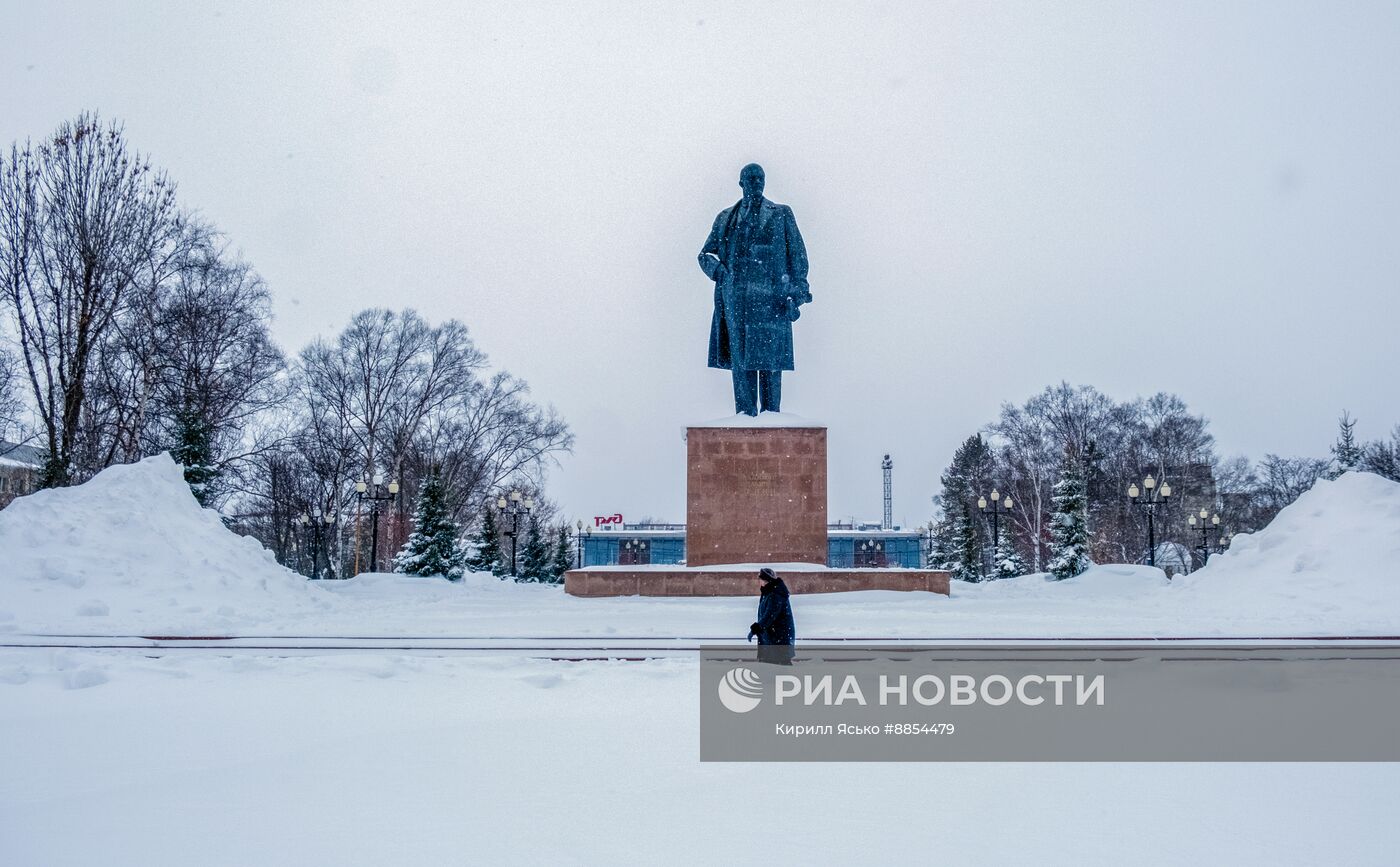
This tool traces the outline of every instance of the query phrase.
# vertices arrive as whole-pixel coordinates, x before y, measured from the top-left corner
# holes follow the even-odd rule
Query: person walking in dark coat
[[[757,619],[750,627],[748,640],[759,639],[758,661],[790,665],[793,657],[795,638],[795,624],[791,607],[789,589],[771,568],[765,567],[758,573],[762,583]]]

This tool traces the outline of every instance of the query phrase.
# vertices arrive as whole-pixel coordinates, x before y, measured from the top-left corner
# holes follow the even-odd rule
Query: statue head
[[[761,166],[755,163],[750,163],[741,170],[739,182],[746,198],[761,196],[765,185],[765,174]]]

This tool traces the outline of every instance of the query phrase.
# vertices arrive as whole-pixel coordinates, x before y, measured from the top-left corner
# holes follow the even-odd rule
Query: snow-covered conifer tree
[[[519,580],[526,582],[550,582],[551,551],[540,530],[538,522],[532,516],[525,542],[522,550]]]
[[[993,566],[993,575],[997,578],[1010,578],[1028,574],[1030,570],[1016,549],[1010,533],[1010,529],[1005,523],[999,527],[1000,542],[995,551],[995,562]]]
[[[427,576],[442,576],[454,581],[460,579],[464,571],[464,556],[459,544],[460,527],[452,520],[446,501],[446,491],[438,475],[434,471],[424,482],[420,490],[414,516],[414,531],[394,560],[395,571],[408,574]]]
[[[466,556],[465,567],[474,572],[486,572],[503,577],[509,570],[500,543],[500,532],[496,520],[495,510],[489,504],[484,511],[479,531],[471,540],[471,552]]]
[[[1087,501],[1083,471],[1075,457],[1067,453],[1060,478],[1054,487],[1053,514],[1051,521],[1051,558],[1048,571],[1058,580],[1073,577],[1087,570],[1092,564],[1089,554],[1089,537],[1087,515]]]
[[[982,577],[982,544],[985,533],[982,529],[980,517],[972,511],[972,504],[980,493],[984,493],[994,470],[994,459],[990,448],[980,434],[968,438],[956,451],[950,464],[941,477],[942,491],[939,499],[941,514],[934,528],[929,565],[933,568],[944,569],[953,573],[953,577],[960,580],[977,581]]]
[[[977,533],[976,520],[969,505],[963,502],[956,516],[954,523],[953,543],[948,561],[944,568],[952,572],[952,579],[978,583],[983,577],[982,551]]]
[[[570,528],[566,525],[561,525],[558,531],[550,572],[550,576],[553,582],[558,583],[564,581],[564,573],[574,568],[575,563],[570,544]]]
[[[213,465],[213,430],[196,408],[186,407],[176,413],[176,445],[171,451],[171,457],[184,467],[184,477],[194,495],[202,505],[208,505],[214,481],[218,478],[219,472]]]
[[[1364,450],[1356,441],[1354,431],[1356,420],[1350,417],[1348,412],[1344,411],[1339,421],[1339,433],[1337,442],[1332,446],[1333,465],[1328,474],[1328,478],[1336,479],[1346,472],[1358,469],[1365,458]]]

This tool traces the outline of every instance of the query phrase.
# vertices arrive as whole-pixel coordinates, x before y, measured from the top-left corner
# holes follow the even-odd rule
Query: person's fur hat
[[[770,582],[778,580],[778,577],[774,571],[774,570],[768,567],[762,567],[759,574],[764,581]]]

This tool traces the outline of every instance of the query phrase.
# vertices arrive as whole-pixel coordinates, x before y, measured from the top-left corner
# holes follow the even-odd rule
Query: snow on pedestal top
[[[824,423],[813,421],[791,413],[779,412],[762,412],[755,416],[737,414],[705,422],[687,425],[692,428],[823,428],[828,427]]]

